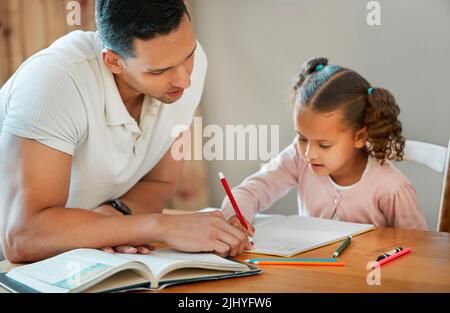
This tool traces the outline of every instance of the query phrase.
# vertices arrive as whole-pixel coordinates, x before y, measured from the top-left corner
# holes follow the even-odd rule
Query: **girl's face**
[[[295,115],[295,129],[297,133],[299,151],[304,155],[312,170],[318,175],[345,176],[349,170],[354,166],[356,157],[360,149],[364,147],[367,140],[367,132],[364,128],[356,132],[349,127],[344,125],[343,120],[343,114],[342,110],[338,110],[328,113],[316,112],[309,108],[301,108]]]

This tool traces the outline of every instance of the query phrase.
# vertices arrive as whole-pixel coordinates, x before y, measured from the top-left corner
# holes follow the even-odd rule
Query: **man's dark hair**
[[[182,18],[185,14],[190,18],[187,9],[183,0],[96,0],[96,19],[97,29],[104,45],[108,48],[125,58],[134,56],[133,40],[136,38],[143,40],[149,40],[162,35],[166,35],[177,29],[181,22]]]

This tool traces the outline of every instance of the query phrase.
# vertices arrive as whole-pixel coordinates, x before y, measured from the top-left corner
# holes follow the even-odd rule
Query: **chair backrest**
[[[436,229],[438,231],[450,232],[450,184],[449,169],[450,147],[450,140],[447,148],[445,147],[428,143],[410,140],[407,140],[405,144],[405,149],[404,160],[416,162],[424,165],[440,173],[444,173],[443,180],[440,204]]]
[[[441,197],[440,209],[438,217],[437,227],[437,231],[450,232],[450,142],[449,140],[445,165],[445,169]]]

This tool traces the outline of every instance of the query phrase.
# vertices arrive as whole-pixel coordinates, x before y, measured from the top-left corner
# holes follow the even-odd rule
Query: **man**
[[[245,230],[230,226],[220,212],[195,214],[182,216],[167,216],[159,213],[175,190],[183,163],[171,157],[170,149],[175,138],[171,137],[171,129],[178,124],[190,125],[201,96],[206,70],[206,56],[194,36],[188,13],[182,0],[168,0],[154,1],[98,0],[96,4],[97,33],[74,31],[26,61],[0,90],[0,175],[2,183],[0,191],[0,219],[1,243],[5,256],[12,262],[30,262],[39,260],[79,247],[102,248],[107,252],[148,253],[152,242],[163,242],[182,251],[212,251],[221,255],[235,255],[248,246]]]

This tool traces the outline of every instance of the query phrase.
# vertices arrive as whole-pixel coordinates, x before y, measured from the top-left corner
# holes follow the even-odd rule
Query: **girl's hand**
[[[228,222],[233,226],[248,234],[248,236],[253,237],[255,232],[255,228],[254,227],[249,221],[244,218],[245,221],[247,225],[248,229],[245,229],[240,222],[237,216],[234,215],[228,219]],[[253,249],[252,243],[248,242],[248,243],[245,248],[246,250],[250,250]]]

